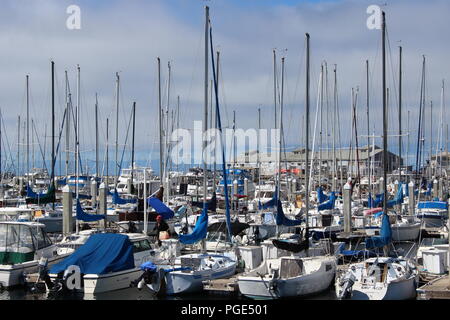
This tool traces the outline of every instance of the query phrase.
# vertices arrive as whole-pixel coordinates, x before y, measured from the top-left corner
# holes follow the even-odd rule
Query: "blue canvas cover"
[[[334,192],[331,192],[331,194],[328,201],[327,201],[323,203],[318,206],[318,211],[326,210],[330,210],[334,209],[336,197]]]
[[[137,201],[137,199],[124,199],[120,198],[120,197],[116,189],[115,188],[113,195],[112,193],[112,198],[113,204],[117,204],[122,205],[120,204],[136,203]]]
[[[89,214],[85,212],[84,211],[82,208],[80,203],[78,199],[77,201],[76,210],[76,216],[77,220],[79,220],[87,222],[91,222],[98,221],[104,219],[105,219],[105,215],[99,214]]]
[[[214,192],[212,197],[208,202],[208,210],[212,211],[216,211],[217,204],[217,200],[216,193]],[[199,208],[203,208],[203,201],[193,201],[192,200],[191,205]]]
[[[91,235],[85,244],[80,247],[71,255],[59,263],[53,265],[49,272],[55,274],[65,271],[70,265],[78,265],[82,274],[103,274],[131,269],[135,267],[134,263],[133,248],[132,244],[127,236],[122,234],[104,233],[100,233]]]
[[[382,247],[391,243],[392,239],[392,232],[390,224],[388,215],[384,214],[382,218],[382,225],[380,231],[380,235],[366,239],[366,248],[369,249]]]
[[[387,208],[391,208],[395,205],[399,205],[403,203],[404,198],[403,191],[403,185],[400,185],[397,193],[394,199],[387,202]]]
[[[383,201],[384,197],[384,195],[383,193],[379,194],[377,194],[375,199],[374,200],[369,192],[368,204],[369,208],[375,208],[379,206]]]
[[[277,225],[292,226],[300,225],[302,222],[301,220],[292,220],[286,217],[284,214],[281,201],[279,200],[278,199],[277,212],[276,219],[276,223]]]
[[[192,244],[197,242],[205,238],[206,238],[207,233],[208,221],[208,213],[207,204],[203,209],[202,213],[198,219],[195,226],[193,231],[191,234],[183,235],[179,235],[179,241],[184,244]]]
[[[35,193],[29,185],[27,185],[26,188],[26,196],[31,198],[35,198],[42,197],[46,195],[46,193],[38,193],[40,194]]]
[[[418,203],[418,209],[435,209],[448,210],[448,206],[447,202],[441,201],[423,201]]]
[[[149,205],[155,209],[155,211],[165,219],[170,219],[174,217],[174,212],[169,208],[160,200],[158,198],[152,197],[150,198],[148,198],[148,205]]]
[[[276,187],[275,190],[273,198],[267,202],[263,204],[262,205],[259,201],[259,210],[265,210],[269,208],[275,207],[277,205],[277,201],[278,187]]]
[[[319,187],[317,190],[317,194],[318,200],[320,204],[330,199],[329,198],[329,197],[324,194],[323,191],[322,187]]]

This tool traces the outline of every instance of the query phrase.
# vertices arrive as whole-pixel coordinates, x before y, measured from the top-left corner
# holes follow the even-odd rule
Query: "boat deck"
[[[450,279],[449,275],[445,275],[429,282],[421,287],[417,288],[418,299],[422,300],[441,299],[450,299]]]
[[[236,274],[232,276],[233,277],[223,279],[219,279],[209,280],[203,281],[203,289],[211,293],[217,294],[221,293],[230,294],[238,294],[239,290],[238,288],[237,279],[240,274]]]

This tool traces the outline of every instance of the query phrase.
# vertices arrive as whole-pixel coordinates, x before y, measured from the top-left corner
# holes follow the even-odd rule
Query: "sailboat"
[[[214,202],[207,202],[207,176],[204,174],[203,193],[203,210],[201,215],[197,220],[194,230],[190,234],[180,235],[179,241],[184,244],[192,244],[202,241],[202,252],[184,255],[176,258],[174,263],[170,265],[162,265],[156,266],[152,263],[146,263],[141,266],[144,272],[139,288],[144,284],[154,293],[172,295],[190,293],[201,291],[203,287],[203,281],[229,277],[235,273],[237,262],[236,257],[233,252],[221,255],[206,253],[206,247],[204,239],[206,238],[208,225],[208,206]],[[222,143],[222,163],[224,178],[224,188],[226,212],[226,219],[228,235],[228,240],[231,241],[231,232],[230,211],[228,197],[227,176],[227,172],[225,168],[225,161],[224,144]],[[209,18],[209,7],[205,6],[205,62],[208,62],[208,28],[209,32],[210,49],[213,54],[212,30]],[[214,57],[212,53],[212,64],[216,102],[216,113],[220,135],[223,140],[217,91],[217,80],[215,73]],[[207,63],[205,63],[205,112],[208,108],[207,95],[208,90],[207,69]],[[203,159],[203,172],[207,172],[205,159]],[[204,132],[207,129],[206,120],[204,126]],[[153,277],[149,276],[153,273]]]
[[[387,181],[387,123],[386,80],[385,23],[385,13],[382,11],[382,40],[383,94],[383,164],[384,184],[383,191],[384,195],[383,202],[382,222],[380,235],[366,239],[365,243],[366,249],[383,248],[384,255],[367,259],[362,262],[350,264],[347,269],[336,275],[335,285],[337,298],[341,299],[364,300],[402,300],[411,299],[416,296],[416,290],[418,274],[414,264],[407,260],[402,258],[392,258],[387,255],[388,247],[391,243],[393,233],[387,212],[388,207],[386,181]]]
[[[240,293],[246,297],[260,299],[274,299],[288,297],[297,297],[313,295],[321,292],[325,290],[330,286],[335,275],[336,265],[336,258],[333,256],[309,256],[309,229],[308,225],[309,193],[309,178],[308,157],[306,157],[305,183],[306,213],[306,221],[305,234],[304,238],[294,241],[275,239],[273,241],[274,246],[294,252],[297,252],[306,250],[306,256],[296,255],[286,256],[273,259],[267,259],[258,267],[238,277],[238,284]],[[306,34],[306,43],[307,47],[306,62],[307,68],[306,77],[306,150],[308,150],[309,140],[309,34]],[[277,207],[277,211],[276,222],[278,226],[283,225],[300,225],[303,221],[288,219],[284,214],[280,199],[278,193],[276,201]],[[279,154],[281,154],[281,136],[280,139],[280,149]],[[279,109],[282,112],[282,102]],[[280,123],[282,119],[282,113],[280,115]],[[279,175],[278,182],[281,180]]]

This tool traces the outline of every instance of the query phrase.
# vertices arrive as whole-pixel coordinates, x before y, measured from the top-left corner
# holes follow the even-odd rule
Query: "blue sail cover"
[[[322,187],[319,187],[317,190],[317,194],[318,200],[320,204],[330,199],[329,198],[329,197],[324,194],[323,191]]]
[[[29,185],[27,185],[26,188],[27,197],[34,198],[36,199],[42,197],[46,195],[46,193],[38,193],[40,194],[35,193]]]
[[[387,208],[391,208],[395,205],[400,205],[402,204],[404,199],[403,190],[403,185],[400,185],[397,193],[394,199],[387,202]]]
[[[269,208],[275,207],[277,205],[277,201],[278,187],[276,187],[275,190],[273,198],[267,202],[263,204],[260,203],[260,201],[258,205],[259,209],[260,210],[265,210]]]
[[[120,198],[120,197],[116,189],[115,188],[113,195],[112,193],[112,198],[113,204],[119,204],[119,205],[131,203],[136,203],[137,201],[137,199],[124,199]]]
[[[148,198],[148,205],[149,205],[155,209],[155,211],[165,219],[170,219],[174,217],[174,212],[169,208],[160,200],[158,198],[152,197],[150,198]]]
[[[384,198],[384,194],[383,193],[379,194],[377,194],[375,199],[374,200],[369,192],[368,203],[369,208],[376,208],[382,203]]]
[[[448,210],[448,206],[447,202],[441,201],[421,201],[423,202],[419,202],[417,206],[418,209],[435,209]]]
[[[208,210],[212,211],[216,211],[217,203],[217,199],[216,194],[214,191],[212,198],[207,202],[208,204]],[[192,201],[191,205],[199,208],[203,208],[203,201]]]
[[[336,197],[335,194],[335,192],[331,192],[330,196],[328,201],[323,203],[318,206],[318,211],[326,210],[330,210],[334,209]]]
[[[200,216],[197,221],[193,231],[191,234],[183,235],[179,235],[179,241],[184,244],[192,244],[197,242],[205,238],[206,238],[207,233],[208,221],[208,209],[207,204],[206,204]]]
[[[365,243],[367,249],[378,248],[382,247],[391,243],[392,239],[392,232],[390,224],[388,215],[384,214],[382,218],[382,225],[380,231],[380,235],[378,236],[368,238]]]
[[[76,210],[76,219],[79,220],[87,222],[91,222],[98,221],[104,219],[105,219],[105,215],[101,214],[89,214],[85,212],[84,211],[82,208],[80,203],[78,199],[77,201]]]
[[[431,196],[432,188],[433,184],[431,181],[428,185],[428,188],[426,192],[424,192],[424,195],[429,196]]]
[[[129,239],[126,235],[114,233],[100,233],[91,235],[85,244],[80,247],[72,254],[62,261],[52,266],[49,272],[55,274],[65,271],[70,265],[78,265],[82,274],[105,274],[111,272],[116,272],[134,268],[133,246]]]
[[[276,223],[277,225],[292,226],[296,226],[301,224],[303,222],[300,220],[292,220],[286,217],[284,214],[281,201],[279,199],[278,201],[277,208]]]

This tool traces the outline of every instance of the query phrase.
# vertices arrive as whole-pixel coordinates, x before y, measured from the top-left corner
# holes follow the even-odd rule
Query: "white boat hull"
[[[405,300],[414,299],[416,296],[416,282],[415,277],[410,277],[410,278],[388,283],[382,287],[376,287],[370,286],[362,287],[360,283],[354,285],[352,291],[351,300]]]

